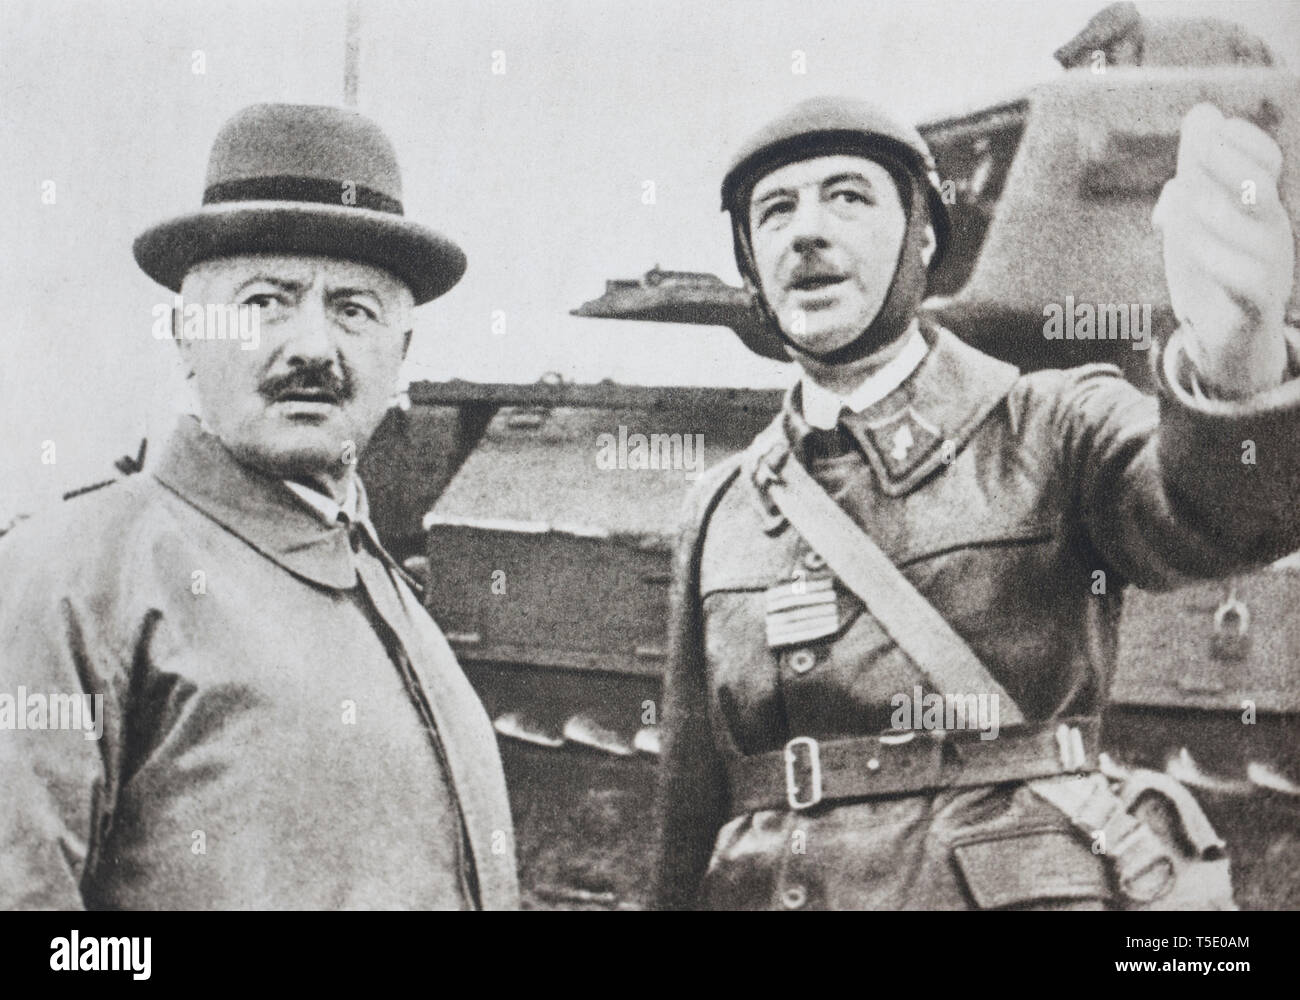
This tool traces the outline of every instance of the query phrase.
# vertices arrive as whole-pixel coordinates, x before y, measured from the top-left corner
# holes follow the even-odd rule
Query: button
[[[816,551],[810,550],[803,556],[803,563],[806,568],[812,570],[819,570],[826,566],[826,560]]]
[[[781,898],[782,905],[787,909],[798,909],[804,906],[807,900],[807,894],[805,888],[799,885],[795,885],[786,888],[782,893]]]
[[[807,672],[813,668],[816,664],[816,655],[812,650],[805,648],[801,648],[792,652],[789,659],[790,666],[797,673],[802,674]]]

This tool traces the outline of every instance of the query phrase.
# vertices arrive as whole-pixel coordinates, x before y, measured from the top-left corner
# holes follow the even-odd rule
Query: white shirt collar
[[[341,505],[325,492],[290,480],[283,481],[286,486],[324,520],[330,526],[337,525],[339,513],[345,514],[349,521],[368,523],[368,501],[356,475],[352,474],[347,477],[345,491],[345,502]],[[195,413],[199,419],[201,429],[215,437],[219,436],[200,414]]]
[[[890,394],[913,373],[925,356],[928,346],[915,321],[907,340],[897,355],[883,366],[868,375],[860,385],[846,396],[842,397],[820,385],[806,374],[802,377],[801,394],[803,418],[814,428],[828,430],[835,427],[842,409],[846,407],[854,413],[859,413]]]
[[[328,525],[337,525],[340,512],[351,522],[365,522],[368,517],[366,498],[355,475],[349,475],[346,481],[346,493],[344,503],[340,504],[331,497],[321,491],[294,481],[284,480],[284,484],[319,515]]]

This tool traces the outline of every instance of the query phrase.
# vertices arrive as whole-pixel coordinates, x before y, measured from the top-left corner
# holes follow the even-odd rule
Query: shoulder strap
[[[861,600],[893,641],[932,681],[952,692],[993,694],[999,698],[1001,725],[1012,726],[1025,722],[1020,709],[965,642],[864,531],[816,481],[788,449],[778,469],[772,465],[772,454],[760,459],[756,480],[798,533],[824,558],[832,570]]]

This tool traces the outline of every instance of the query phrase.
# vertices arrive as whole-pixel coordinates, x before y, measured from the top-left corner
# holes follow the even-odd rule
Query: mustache
[[[309,394],[329,397],[336,402],[350,401],[354,393],[353,381],[346,367],[337,370],[332,362],[303,366],[281,375],[266,377],[259,386],[258,392],[271,402],[297,394]]]
[[[844,276],[842,272],[818,255],[810,254],[802,257],[790,272],[786,281],[787,285],[816,278],[840,278]]]

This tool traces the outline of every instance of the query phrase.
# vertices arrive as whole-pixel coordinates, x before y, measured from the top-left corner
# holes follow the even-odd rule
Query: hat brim
[[[155,225],[138,236],[133,245],[135,260],[151,278],[173,291],[179,291],[186,273],[198,262],[224,256],[257,253],[299,253],[334,257],[368,264],[387,270],[410,286],[416,306],[437,298],[452,288],[466,271],[466,254],[449,238],[396,214],[354,207],[285,201],[263,201],[204,206],[200,211]]]

